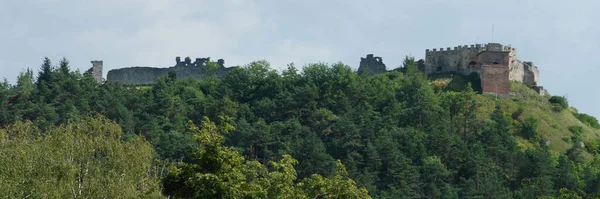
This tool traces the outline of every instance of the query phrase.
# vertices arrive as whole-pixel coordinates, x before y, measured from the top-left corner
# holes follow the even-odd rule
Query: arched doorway
[[[471,61],[468,66],[470,67],[468,68],[473,68],[478,64],[474,61]]]

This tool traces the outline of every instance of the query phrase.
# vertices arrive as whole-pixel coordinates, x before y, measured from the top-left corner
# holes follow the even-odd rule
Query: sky
[[[330,63],[341,62],[357,69],[361,57],[371,54],[382,57],[388,69],[398,68],[406,54],[419,59],[424,58],[425,49],[450,47],[480,43],[498,42],[517,48],[519,60],[532,61],[539,67],[541,84],[553,95],[567,96],[570,105],[596,117],[600,117],[600,94],[594,81],[600,73],[596,56],[600,49],[600,12],[596,12],[600,2],[595,0],[564,1],[546,0],[512,0],[492,1],[470,0],[429,0],[425,1],[387,0],[357,1],[351,0],[104,0],[1,0],[0,5],[0,76],[14,83],[18,74],[28,68],[38,70],[45,56],[57,63],[63,56],[70,61],[72,70],[84,71],[91,67],[90,60],[104,60],[104,78],[109,70],[133,66],[146,66],[167,67],[174,65],[176,56],[196,58],[209,57],[214,60],[222,58],[227,66],[242,66],[256,60],[268,60],[273,68],[280,70],[293,62],[297,66],[320,62]]]

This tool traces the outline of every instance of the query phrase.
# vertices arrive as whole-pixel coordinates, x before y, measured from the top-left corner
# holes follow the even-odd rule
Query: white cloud
[[[325,62],[332,59],[334,57],[336,57],[332,49],[331,49],[326,46],[316,44],[312,44],[309,42],[304,42],[291,39],[287,39],[280,42],[272,44],[274,51],[264,58],[271,63],[271,67],[279,70],[286,69],[288,63],[295,63],[297,67],[302,67],[306,64],[321,62]]]
[[[171,66],[175,56],[205,57],[210,56],[214,58],[221,57],[238,56],[230,54],[235,48],[239,48],[241,43],[245,40],[257,39],[262,40],[263,34],[261,27],[260,10],[252,1],[226,1],[219,3],[203,1],[195,1],[171,3],[167,1],[150,1],[149,3],[139,7],[135,3],[127,6],[137,8],[135,13],[131,14],[133,18],[139,18],[144,23],[130,32],[126,32],[122,27],[97,28],[80,32],[74,40],[78,46],[86,46],[90,47],[91,54],[95,54],[108,61],[105,68],[112,69],[127,66],[147,65],[152,66]],[[103,7],[104,4],[97,4],[91,3],[85,7],[96,6]],[[119,65],[110,65],[109,63],[123,63]]]

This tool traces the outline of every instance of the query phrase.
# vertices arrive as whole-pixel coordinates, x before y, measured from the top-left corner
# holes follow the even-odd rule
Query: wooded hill
[[[510,88],[516,95],[506,99],[480,94],[470,86],[468,78],[461,83],[447,84],[453,80],[430,79],[418,71],[414,59],[407,57],[401,69],[374,76],[360,76],[345,64],[310,64],[298,70],[292,63],[285,71],[277,72],[265,61],[258,61],[228,72],[221,78],[177,80],[175,72],[159,79],[152,86],[134,87],[96,83],[90,75],[69,70],[69,62],[63,59],[56,67],[46,58],[35,78],[33,71],[22,72],[15,85],[0,83],[0,189],[0,193],[9,197],[40,197],[145,198],[170,196],[177,198],[572,198],[600,198],[600,153],[599,125],[596,119],[569,106],[565,98],[558,96],[540,96],[523,84],[513,83]]]

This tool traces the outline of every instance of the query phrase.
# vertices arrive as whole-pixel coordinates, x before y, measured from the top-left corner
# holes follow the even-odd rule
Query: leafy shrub
[[[442,91],[447,85],[447,83],[441,80],[437,80],[439,81],[433,81],[431,84],[436,92]]]
[[[517,110],[512,114],[512,118],[515,120],[518,120],[524,111],[524,107],[523,106],[519,106]]]
[[[563,112],[561,111],[565,109],[560,106],[561,105],[556,104],[552,104],[552,110],[556,112]]]
[[[584,149],[576,145],[576,146],[573,147],[566,152],[567,157],[573,161],[573,162],[577,163],[581,163],[585,162],[585,159],[582,153]]]
[[[568,102],[566,98],[561,96],[553,96],[549,98],[549,102],[552,103],[553,106],[553,110],[559,112],[563,110],[568,108],[569,107]]]
[[[555,129],[560,129],[560,125],[558,124],[552,124],[551,127]]]
[[[571,140],[571,136],[567,135],[564,135],[562,138],[562,140],[566,142],[570,142]]]
[[[522,125],[521,134],[523,137],[529,140],[533,143],[537,143],[540,139],[540,136],[538,132],[539,120],[534,117],[530,116],[525,119]]]
[[[585,147],[589,153],[593,154],[597,154],[599,152],[600,144],[600,139],[595,139],[593,140],[592,140],[584,142],[585,146]]]
[[[588,126],[592,127],[593,128],[600,129],[600,124],[599,124],[597,119],[594,117],[584,113],[573,113],[576,118],[580,120],[580,121]]]
[[[581,126],[569,126],[568,128],[571,133],[573,133],[572,139],[573,143],[577,143],[577,142],[581,141],[581,136],[583,132],[583,127]]]
[[[482,87],[481,83],[480,76],[478,73],[472,72],[471,74],[467,76],[467,80],[471,83],[471,88],[475,91],[479,93],[483,92],[482,91]]]
[[[525,149],[529,148],[524,144],[520,142],[518,144],[517,142],[517,147],[522,150]]]

